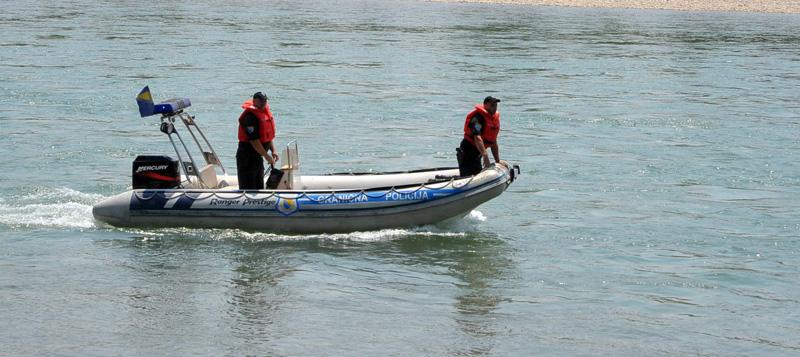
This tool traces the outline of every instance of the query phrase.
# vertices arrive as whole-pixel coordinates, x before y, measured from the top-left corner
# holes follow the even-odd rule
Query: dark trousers
[[[253,149],[250,143],[240,143],[239,147],[236,154],[237,172],[240,190],[264,190],[264,166],[262,157]]]
[[[459,150],[459,166],[460,176],[470,176],[475,175],[481,172],[483,168],[481,154],[477,147],[465,139],[462,139]]]

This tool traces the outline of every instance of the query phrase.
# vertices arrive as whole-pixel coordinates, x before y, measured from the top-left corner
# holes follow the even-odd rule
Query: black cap
[[[253,96],[253,99],[260,99],[264,101],[267,101],[267,97],[263,93],[259,91],[260,92],[256,92]]]
[[[501,102],[501,100],[492,96],[488,96],[484,99],[484,103],[492,102],[494,103]]]

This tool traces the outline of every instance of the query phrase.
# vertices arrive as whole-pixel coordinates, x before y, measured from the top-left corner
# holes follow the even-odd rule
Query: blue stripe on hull
[[[163,214],[170,211],[176,211],[234,213],[258,213],[263,215],[290,216],[303,212],[358,211],[384,209],[426,203],[460,194],[478,190],[485,186],[495,184],[506,176],[500,176],[492,180],[468,189],[455,188],[439,189],[434,188],[335,193],[250,193],[243,191],[222,192],[167,190],[145,190],[132,193],[129,211],[133,214]]]

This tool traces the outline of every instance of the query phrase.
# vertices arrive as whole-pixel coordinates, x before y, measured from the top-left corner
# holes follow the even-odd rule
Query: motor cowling
[[[180,184],[179,162],[166,155],[140,155],[135,158],[132,167],[132,183],[133,189],[144,189],[155,188],[159,189],[172,188],[177,188]]]

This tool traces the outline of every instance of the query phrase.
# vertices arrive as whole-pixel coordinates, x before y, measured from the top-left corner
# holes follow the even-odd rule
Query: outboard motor
[[[165,155],[138,155],[133,162],[132,171],[132,183],[133,189],[147,189],[154,188],[158,189],[177,188],[180,184],[180,176],[178,162],[170,157]]]

